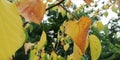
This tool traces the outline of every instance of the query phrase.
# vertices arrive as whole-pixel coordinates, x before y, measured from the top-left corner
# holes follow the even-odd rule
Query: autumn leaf
[[[61,7],[59,7],[59,12],[61,13],[62,17],[64,17],[66,13],[66,11]]]
[[[72,3],[71,0],[68,0],[65,2],[65,6],[69,8],[70,7]]]
[[[92,0],[85,0],[83,1],[89,5],[91,4]]]
[[[67,60],[72,60],[73,58],[73,54],[67,56]]]
[[[47,40],[46,38],[46,34],[43,30],[40,41],[38,42],[37,51],[38,51],[43,48],[43,47],[45,44]]]
[[[22,19],[20,18],[20,14],[18,12],[16,5],[13,3],[8,2],[10,1],[4,0],[0,0],[0,9],[1,7],[0,12],[0,60],[9,60],[10,57],[14,54],[15,54],[15,53],[23,44],[25,40],[25,35],[24,30],[22,26]]]
[[[67,51],[69,47],[69,44],[65,44],[64,46],[64,50]]]
[[[51,53],[53,60],[57,60],[57,53],[56,55],[55,51],[52,51]]]
[[[69,20],[69,21],[65,23],[65,33],[69,35],[67,36],[70,36],[74,42],[75,42],[78,47],[79,45],[79,47],[81,50],[83,54],[85,51],[86,38],[87,38],[88,31],[90,27],[91,23],[91,19],[85,16],[83,17],[81,17],[78,21],[74,20],[75,21]]]
[[[80,60],[80,59],[82,56],[83,55],[81,51],[78,46],[74,43],[73,54],[73,60]]]
[[[36,49],[31,49],[30,52],[30,60],[38,60],[39,58],[37,54],[37,53]]]
[[[102,22],[100,21],[98,21],[96,22],[92,25],[100,31],[102,31],[104,28],[104,26]]]
[[[89,36],[90,46],[91,58],[93,60],[98,60],[99,56],[100,56],[101,52],[102,49],[100,40],[98,39],[96,35],[91,35]]]
[[[89,40],[87,35],[87,37],[85,47],[85,51],[86,51],[89,45]]]
[[[94,12],[94,16],[95,16],[99,15],[99,9],[98,9]]]
[[[16,3],[18,4],[16,4],[21,14],[25,19],[31,21],[29,22],[33,22],[39,24],[42,20],[46,11],[46,3],[42,3],[44,2],[41,0],[21,0]]]

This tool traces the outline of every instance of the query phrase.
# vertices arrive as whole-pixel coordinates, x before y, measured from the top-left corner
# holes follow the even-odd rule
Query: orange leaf
[[[76,44],[77,45],[78,45],[82,52],[83,54],[85,52],[85,48],[87,36],[88,31],[91,24],[91,19],[87,17],[83,16],[85,17],[81,17],[79,20],[79,21],[74,20],[74,21],[69,20],[69,21],[65,23],[65,33],[69,35]]]
[[[44,2],[41,0],[21,0],[16,4],[21,14],[25,19],[38,24],[41,22],[44,16],[46,9],[46,3],[42,3]]]
[[[84,0],[86,4],[87,3],[89,6],[91,4],[92,0]]]

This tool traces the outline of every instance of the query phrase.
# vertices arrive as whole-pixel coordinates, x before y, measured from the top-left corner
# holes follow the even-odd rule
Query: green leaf
[[[106,10],[103,15],[106,17],[108,16],[108,12]]]
[[[117,13],[118,8],[117,8],[114,4],[111,9],[112,9],[113,12]]]
[[[108,36],[108,31],[109,33],[107,25],[105,25],[104,28],[105,35]]]

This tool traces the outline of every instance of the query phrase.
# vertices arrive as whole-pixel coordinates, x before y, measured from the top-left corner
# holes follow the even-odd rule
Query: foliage
[[[120,35],[119,37],[120,31],[120,24],[119,26],[120,18],[119,19],[120,14],[118,8],[120,7],[119,5],[119,1],[113,0],[109,0],[106,4],[103,0],[102,5],[103,6],[98,8],[98,5],[99,1],[89,0],[84,0],[85,3],[82,4],[78,7],[74,4],[72,0],[57,0],[59,1],[46,0],[45,4],[42,0],[33,0],[35,1],[29,0],[9,0],[10,2],[6,0],[1,0],[0,2],[0,6],[2,9],[0,11],[2,17],[0,17],[0,21],[2,22],[0,25],[0,33],[2,33],[1,37],[0,38],[0,47],[1,45],[0,54],[0,59],[3,60],[7,60],[11,57],[13,58],[10,60],[73,60],[118,60],[120,56]],[[99,18],[103,17],[107,18],[109,15],[109,10],[110,10],[115,13],[118,14],[118,18],[114,18],[110,20],[109,21],[108,23],[104,25]],[[8,42],[10,48],[7,47],[6,41]],[[14,50],[7,50],[11,48],[14,48]],[[6,45],[4,48],[1,46]],[[5,59],[2,58],[5,56],[6,55],[6,56]],[[43,19],[44,16],[47,19]],[[17,36],[19,38],[21,38],[17,40]],[[22,21],[23,21],[23,26],[22,24],[21,20]],[[7,34],[8,30],[10,32]],[[25,36],[26,34],[26,40],[25,38],[24,34]],[[18,42],[19,41],[18,40],[22,39],[22,40]],[[23,44],[24,44],[22,47],[20,46]],[[18,47],[14,47],[18,45],[19,45]],[[19,14],[20,16],[21,14],[21,19],[20,18]],[[22,36],[20,35],[18,34],[22,34]],[[12,53],[8,53],[9,51]],[[22,41],[27,40],[24,42]],[[15,45],[11,44],[14,43]],[[21,48],[18,50],[16,49]],[[13,29],[7,29],[9,28]],[[24,29],[25,33],[23,31]],[[6,16],[7,18],[4,17]],[[14,21],[9,21],[12,20]],[[11,27],[16,27],[14,28]],[[4,32],[1,31],[6,31]],[[5,52],[7,53],[3,53],[4,52]],[[1,55],[4,54],[5,54],[5,55]],[[11,55],[14,54],[13,56]]]

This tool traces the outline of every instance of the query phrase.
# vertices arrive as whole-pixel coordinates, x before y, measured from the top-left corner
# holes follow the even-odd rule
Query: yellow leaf
[[[56,11],[58,8],[58,6],[56,6],[51,9],[54,11]]]
[[[100,31],[102,31],[104,27],[104,26],[101,21],[98,21],[94,23],[94,27],[98,29]]]
[[[80,60],[80,59],[82,56],[83,55],[81,51],[78,46],[74,43],[73,54],[73,60]]]
[[[87,36],[85,47],[85,51],[86,51],[89,45],[89,40]]]
[[[102,49],[100,40],[98,39],[96,35],[91,35],[89,36],[90,46],[91,58],[93,60],[98,60],[99,56],[100,56],[101,52]]]
[[[78,47],[79,45],[79,47],[81,50],[83,54],[85,52],[85,48],[86,40],[89,28],[91,24],[91,19],[85,16],[83,17],[81,17],[78,21],[74,20],[75,21],[69,20],[69,21],[65,23],[65,33],[69,35],[67,36],[70,36],[74,42],[75,42]]]
[[[106,10],[109,9],[110,5],[108,4],[107,4],[102,7],[102,8]]]
[[[57,60],[57,55],[53,50],[51,53],[53,60]]]
[[[25,19],[35,23],[39,24],[42,20],[46,11],[46,3],[42,3],[44,2],[41,0],[20,0],[20,2],[19,0],[17,4],[16,4],[21,14]]]
[[[70,13],[67,13],[67,14],[68,19],[72,18],[71,17]]]
[[[64,60],[64,58],[59,55],[57,56],[57,60]]]
[[[73,58],[73,54],[67,56],[67,60],[72,60]]]
[[[17,8],[15,4],[8,2],[10,1],[4,0],[0,0],[0,9],[1,7],[0,12],[0,60],[7,60],[20,48],[23,44],[25,40],[25,36],[24,31],[22,25],[22,19],[21,19],[19,14],[17,10]]]
[[[99,13],[99,9],[94,12],[94,16],[97,16]]]
[[[64,46],[64,50],[67,51],[69,47],[69,44],[65,44]]]
[[[32,49],[34,50],[30,50],[30,60],[38,60],[39,58],[37,55],[37,53],[36,49]]]
[[[59,12],[61,13],[62,17],[64,17],[66,13],[66,11],[61,7],[59,7]]]
[[[65,6],[69,8],[70,7],[72,3],[71,0],[67,0],[65,4]]]
[[[38,51],[43,48],[43,47],[45,44],[47,40],[46,38],[46,34],[43,30],[40,41],[38,43],[37,51]]]
[[[47,53],[41,52],[41,58],[45,58],[44,57],[46,54]]]

